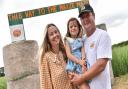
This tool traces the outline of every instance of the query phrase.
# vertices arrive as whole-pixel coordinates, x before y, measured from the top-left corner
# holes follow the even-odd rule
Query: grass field
[[[115,47],[113,48],[112,59],[112,64],[114,75],[114,76],[119,77],[117,76],[123,75],[128,73],[128,45],[126,45],[121,47],[119,46],[120,47]]]
[[[0,89],[7,89],[7,85],[5,77],[0,77]]]

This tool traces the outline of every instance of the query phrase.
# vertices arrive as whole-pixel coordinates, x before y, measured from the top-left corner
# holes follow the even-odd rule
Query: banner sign
[[[37,9],[30,10],[16,13],[8,14],[9,25],[22,24],[22,22],[23,24],[22,19],[27,18],[33,17],[36,16],[44,15],[48,14],[62,11],[67,10],[74,9],[75,8],[79,8],[77,7],[81,6],[82,2],[80,1],[76,1],[78,2],[74,2],[63,4],[57,5],[46,7],[41,8]]]
[[[74,2],[63,4],[57,5],[46,7],[36,9],[20,12],[8,14],[8,17],[9,25],[12,33],[11,34],[12,36],[12,41],[15,41],[20,40],[20,36],[18,39],[17,36],[19,35],[16,36],[14,36],[13,31],[15,30],[11,27],[13,26],[13,27],[18,25],[19,23],[21,25],[22,23],[22,27],[23,29],[23,19],[37,16],[44,15],[57,12],[68,10],[77,8],[86,3],[90,3],[89,2],[88,0],[84,0],[80,1]],[[18,33],[19,34],[20,32],[16,30],[16,32],[14,32],[15,33],[17,34]],[[22,34],[20,35],[25,37],[24,33],[26,32],[23,32],[23,34],[21,33]],[[21,41],[22,40],[24,40],[26,39],[21,37]],[[24,29],[21,30],[21,32],[24,31]]]

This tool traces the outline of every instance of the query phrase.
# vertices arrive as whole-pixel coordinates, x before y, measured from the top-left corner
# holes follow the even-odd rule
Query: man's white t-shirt
[[[101,58],[109,58],[111,61],[112,57],[112,53],[111,42],[110,37],[109,37],[107,32],[103,30],[97,28],[93,34],[89,37],[86,38],[85,41],[84,45],[85,47],[86,58],[88,62],[90,67],[95,63],[96,63],[97,60]],[[111,89],[111,82],[110,75],[109,66],[109,62],[108,62],[105,69],[98,75],[91,80],[89,84],[90,85],[90,89]]]

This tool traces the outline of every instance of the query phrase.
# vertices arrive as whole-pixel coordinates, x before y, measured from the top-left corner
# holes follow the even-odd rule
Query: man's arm
[[[92,67],[83,74],[82,73],[80,77],[78,74],[73,74],[74,76],[74,78],[70,81],[74,84],[79,85],[85,81],[86,79],[86,81],[90,80],[102,72],[105,68],[109,59],[107,58],[102,58],[98,59],[96,63],[92,65]]]
[[[83,74],[82,76],[84,80],[90,80],[101,73],[105,68],[109,59],[107,58],[101,58],[99,59],[98,59],[96,63],[92,65],[90,69]]]

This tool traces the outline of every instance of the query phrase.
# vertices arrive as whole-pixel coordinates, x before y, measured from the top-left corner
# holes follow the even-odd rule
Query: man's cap
[[[82,17],[80,16],[86,12],[90,12],[94,13],[93,9],[89,4],[84,4],[86,5],[82,5],[80,8],[79,6],[79,16],[77,17]]]

